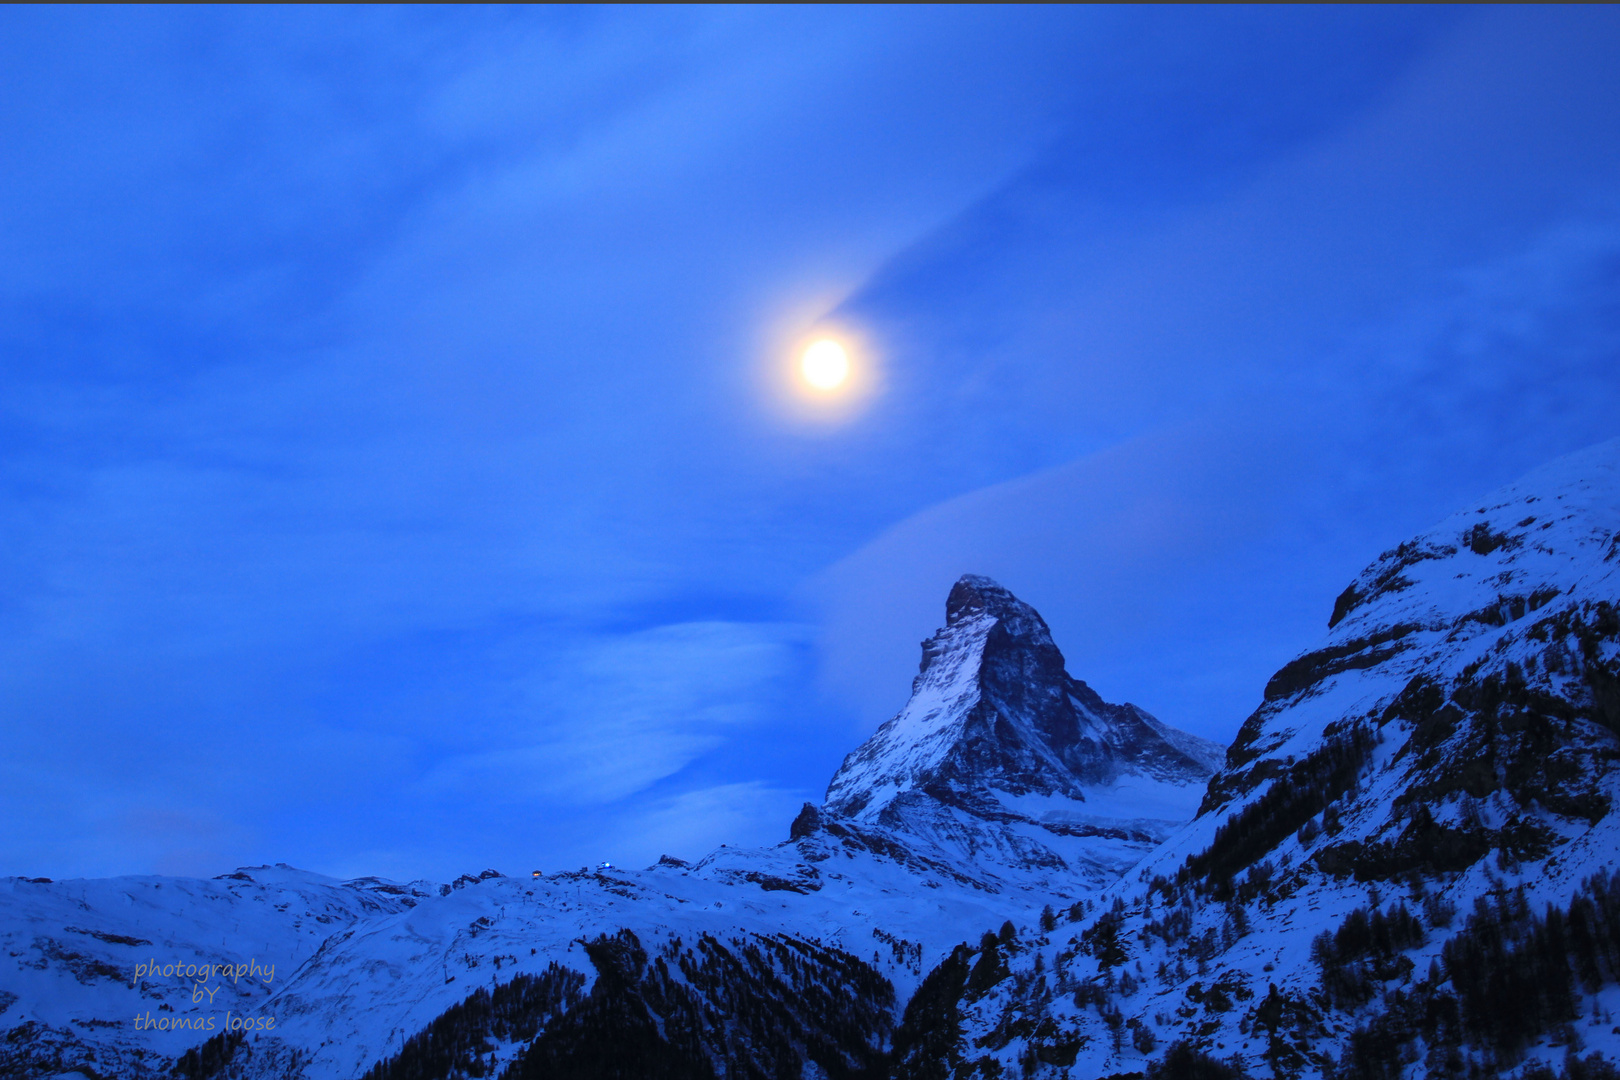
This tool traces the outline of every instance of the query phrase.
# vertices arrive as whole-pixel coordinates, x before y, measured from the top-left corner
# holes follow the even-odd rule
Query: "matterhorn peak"
[[[948,594],[946,606],[947,627],[954,626],[963,619],[987,614],[999,618],[1033,617],[1045,630],[1045,625],[1034,610],[993,579],[982,575],[966,574],[960,577]]]
[[[1073,862],[1044,849],[1055,832],[1073,838],[1077,829],[1115,831],[1133,843],[1158,837],[1170,823],[1188,817],[1221,755],[1216,745],[1167,727],[1136,706],[1108,704],[1085,683],[1072,677],[1045,621],[1035,609],[988,576],[963,575],[948,592],[945,625],[922,644],[922,658],[909,703],[843,762],[829,787],[825,808],[833,814],[910,833],[937,844],[949,836],[960,847],[965,836],[983,840],[987,823],[1034,825],[1033,834],[1007,846],[1009,859],[1031,862],[1031,844],[1043,848],[1034,861],[1062,867]],[[1119,826],[1121,783],[1129,790],[1128,826]],[[1091,851],[1080,861],[1112,866],[1126,856],[1096,859]]]
[[[841,814],[873,818],[899,795],[908,791],[951,792],[954,801],[971,801],[993,789],[1016,795],[1037,792],[1086,801],[1085,787],[1108,784],[1122,772],[1147,770],[1169,780],[1207,777],[1217,760],[1213,746],[1164,726],[1135,705],[1109,705],[1085,683],[1070,676],[1046,623],[1035,609],[987,576],[963,575],[951,589],[946,602],[946,625],[922,644],[922,660],[910,702],[864,745],[848,756],[829,787],[827,806]]]

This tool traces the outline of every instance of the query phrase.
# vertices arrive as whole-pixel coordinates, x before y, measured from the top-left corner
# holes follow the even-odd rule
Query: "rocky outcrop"
[[[1060,896],[1095,887],[1117,876],[1191,813],[1222,753],[1216,745],[1168,727],[1135,705],[1106,703],[1089,685],[1071,676],[1044,620],[1036,611],[990,578],[967,574],[954,585],[946,601],[946,625],[923,644],[921,665],[908,704],[845,760],[828,787],[826,813],[885,830],[991,882],[1036,879]]]

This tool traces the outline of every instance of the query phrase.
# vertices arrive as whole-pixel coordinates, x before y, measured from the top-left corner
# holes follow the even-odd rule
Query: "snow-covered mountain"
[[[693,865],[669,858],[644,871],[465,877],[450,885],[338,882],[282,867],[250,868],[212,880],[0,881],[0,1075],[401,1080],[435,1077],[915,1078],[1426,1077],[1612,1080],[1592,1054],[1620,1051],[1620,815],[1620,439],[1550,465],[1379,557],[1333,603],[1326,639],[1279,670],[1224,757],[1129,705],[1110,706],[1069,674],[1040,616],[989,580],[968,576],[951,591],[945,628],[928,640],[910,703],[842,764],[821,807],[807,805],[774,848],[722,849]],[[226,1012],[276,1021],[243,1041],[201,1024]],[[173,965],[252,962],[246,973],[174,974]]]
[[[152,877],[64,881],[22,878],[0,880],[0,1077],[58,1076],[79,1069],[85,1076],[132,1077],[166,1074],[172,1060],[225,1026],[227,1016],[258,1016],[302,966],[358,924],[390,917],[440,892],[441,885],[402,886],[372,878],[345,883],[284,866],[247,868],[212,880]],[[188,1022],[215,1017],[214,1028],[193,1029]],[[212,971],[229,963],[232,971]]]
[[[1194,813],[1205,782],[1220,762],[1221,747],[1164,725],[1136,706],[1107,704],[1085,683],[1071,677],[1044,621],[1035,610],[987,577],[967,575],[948,594],[946,625],[926,642],[909,703],[846,759],[829,784],[826,811],[902,838],[907,845],[985,879],[1027,880],[1034,874],[1043,890],[1061,896],[1110,883]]]
[[[0,961],[0,1074],[159,1076],[178,1058],[183,1075],[333,1078],[471,1075],[611,1075],[618,1054],[628,1076],[648,1060],[680,1059],[699,1077],[717,1060],[765,1076],[849,1075],[880,1066],[899,1010],[926,971],[985,928],[1032,920],[1113,880],[1195,810],[1220,753],[1214,746],[1165,726],[1134,706],[1111,706],[1068,673],[1040,615],[987,578],[964,577],[949,594],[946,626],[927,642],[911,702],[838,770],[824,806],[807,805],[772,849],[722,848],[693,865],[669,858],[643,871],[577,871],[514,880],[491,871],[447,885],[334,880],[285,867],[248,867],[210,882],[146,877],[60,882],[13,878],[0,883],[0,934],[13,967]],[[251,977],[197,976],[197,965],[271,965]],[[240,1047],[227,1043],[227,1022],[245,1016],[264,1026]],[[741,1010],[756,1018],[744,1039],[711,1017]]]
[[[964,948],[930,974],[912,1004],[918,1028],[898,1031],[892,1076],[1097,1076],[1205,1068],[1203,1075],[1378,1077],[1613,1077],[1589,1055],[1620,1051],[1620,816],[1613,812],[1620,781],[1620,439],[1551,464],[1381,555],[1336,600],[1325,640],[1275,673],[1211,783],[1200,816],[1105,893],[1102,908],[1074,922],[1051,921]]]

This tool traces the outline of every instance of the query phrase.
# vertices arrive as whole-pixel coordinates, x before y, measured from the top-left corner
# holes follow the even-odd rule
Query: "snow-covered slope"
[[[346,884],[282,867],[248,868],[214,881],[145,877],[49,883],[13,878],[0,883],[0,921],[8,954],[0,974],[0,1076],[46,1077],[83,1064],[108,1077],[166,1076],[172,1059],[224,1030],[228,1016],[275,1019],[252,1045],[250,1077],[355,1078],[480,989],[491,991],[521,976],[540,977],[555,965],[580,975],[580,990],[590,991],[600,974],[587,948],[593,937],[629,930],[648,953],[689,958],[705,938],[741,952],[750,944],[784,936],[825,947],[867,966],[904,1001],[925,971],[985,926],[1035,919],[1048,897],[1020,889],[995,891],[951,866],[923,861],[879,830],[845,826],[830,818],[781,846],[760,850],[724,848],[691,866],[670,858],[646,870],[576,871],[535,878],[463,877],[454,886],[403,886],[371,879]],[[251,977],[177,971],[175,965],[194,970],[204,964],[259,965]],[[522,1047],[514,1043],[494,1046],[498,1062],[510,1062]]]
[[[1192,815],[1207,778],[1221,759],[1219,746],[1168,727],[1134,705],[1111,705],[1069,672],[1039,613],[986,577],[967,575],[949,593],[946,625],[923,644],[922,664],[907,705],[846,759],[828,786],[826,812],[890,832],[908,846],[994,883],[1019,882],[1068,898],[1108,883]]]
[[[1522,1075],[1539,1061],[1562,1068],[1566,1054],[1620,1051],[1613,1011],[1620,1002],[1620,823],[1620,735],[1620,439],[1548,465],[1379,557],[1337,598],[1326,640],[1276,672],[1212,782],[1201,815],[1105,894],[1105,903],[1071,923],[1046,922],[1000,942],[987,940],[933,972],[920,995],[949,1017],[952,1035],[911,1051],[894,1076],[924,1075],[931,1066],[957,1068],[955,1075],[1097,1076],[1140,1070],[1181,1041],[1180,1055],[1236,1056],[1252,1076],[1424,1077]]]
[[[446,886],[328,879],[282,867],[249,867],[214,881],[138,878],[53,883],[12,878],[0,883],[0,931],[9,947],[0,972],[0,1074],[45,1078],[75,1068],[107,1076],[166,1075],[171,1061],[246,1015],[261,1028],[227,1056],[224,1043],[180,1063],[184,1074],[351,1079],[392,1058],[376,1077],[413,1075],[425,1053],[442,1068],[532,1071],[546,1054],[580,1062],[624,1050],[653,999],[659,1055],[687,1054],[701,1076],[707,1060],[748,1060],[776,1075],[792,1057],[808,1076],[871,1066],[921,975],[986,927],[1029,921],[1112,880],[1194,811],[1219,752],[1211,745],[1165,726],[1132,705],[1112,706],[1069,675],[1040,615],[986,578],[964,577],[949,594],[946,627],[927,643],[911,703],[844,763],[823,807],[807,805],[775,848],[719,850],[692,866],[670,858],[645,870],[565,873],[513,880],[490,871]],[[746,999],[772,1019],[743,1039],[705,1020],[675,1039],[679,1009],[736,1011]],[[196,966],[258,963],[255,976],[197,976]],[[485,1032],[445,1052],[443,1030]],[[775,1014],[797,1000],[805,1015]]]
[[[27,878],[0,879],[0,1025],[0,1076],[50,1075],[83,1064],[103,1076],[139,1076],[167,1071],[171,1059],[210,1036],[212,1029],[175,1028],[175,1019],[216,1017],[215,1030],[230,1016],[262,1015],[266,1005],[336,935],[369,920],[385,919],[439,892],[440,886],[403,886],[371,878],[345,883],[284,866],[247,868],[212,880],[142,877],[54,882]],[[35,1066],[54,1062],[60,1067],[51,1072]]]

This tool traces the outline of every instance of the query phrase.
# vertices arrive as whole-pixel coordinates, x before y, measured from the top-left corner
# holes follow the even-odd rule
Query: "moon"
[[[846,382],[850,375],[850,363],[847,351],[840,343],[831,339],[820,339],[807,346],[802,353],[799,366],[801,375],[808,384],[819,391],[834,391]]]

